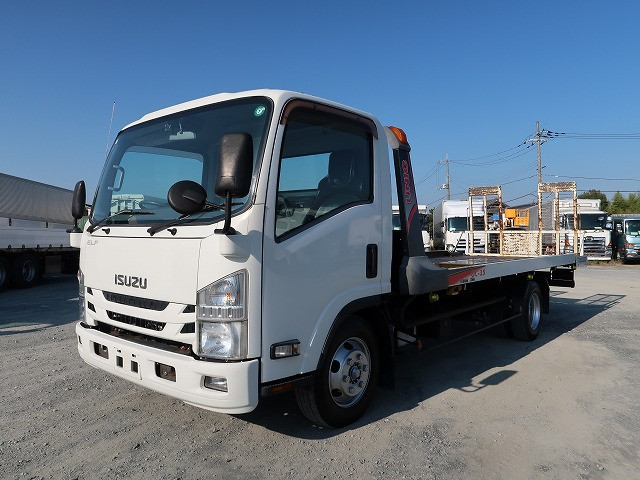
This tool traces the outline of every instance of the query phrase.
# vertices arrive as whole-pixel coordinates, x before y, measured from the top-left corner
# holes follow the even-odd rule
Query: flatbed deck
[[[561,255],[549,255],[534,257],[518,257],[466,255],[441,257],[431,257],[431,261],[438,267],[447,269],[449,273],[449,286],[453,286],[512,275],[557,267],[569,267],[577,263],[578,257],[574,254],[563,254]]]

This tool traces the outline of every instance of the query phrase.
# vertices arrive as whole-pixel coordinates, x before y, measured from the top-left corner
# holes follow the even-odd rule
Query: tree
[[[609,203],[606,194],[597,189],[591,189],[579,195],[578,194],[578,198],[583,199],[601,199],[601,210],[608,211]]]
[[[613,196],[610,205],[610,213],[615,214],[621,214],[626,213],[629,208],[628,202],[626,198],[618,191]]]
[[[629,209],[627,213],[632,213],[636,214],[640,213],[640,193],[635,193],[637,194],[630,193],[628,196]]]

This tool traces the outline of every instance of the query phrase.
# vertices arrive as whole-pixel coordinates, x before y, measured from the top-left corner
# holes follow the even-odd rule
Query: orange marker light
[[[387,127],[390,129],[399,141],[401,143],[407,145],[408,143],[407,137],[405,132],[401,129],[397,127],[391,126]]]

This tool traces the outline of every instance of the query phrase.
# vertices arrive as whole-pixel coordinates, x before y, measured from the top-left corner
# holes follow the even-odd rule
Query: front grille
[[[584,244],[584,254],[588,256],[604,256],[606,252],[605,242],[605,238],[593,238],[585,237]]]
[[[194,355],[191,345],[183,343],[154,337],[124,329],[103,323],[104,322],[97,322],[96,328],[100,331],[107,334],[144,345],[149,346],[184,355],[194,356]]]
[[[142,328],[158,331],[162,331],[166,324],[162,322],[153,321],[130,316],[110,311],[106,312],[110,319],[119,322],[124,323]]]
[[[168,305],[170,302],[143,298],[103,291],[103,295],[107,301],[124,305],[140,308],[158,311],[163,311]]]

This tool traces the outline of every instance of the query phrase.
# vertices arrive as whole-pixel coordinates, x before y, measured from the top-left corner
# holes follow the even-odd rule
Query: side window
[[[306,225],[355,205],[372,201],[372,136],[367,128],[350,119],[300,108],[293,110],[288,119],[283,141],[278,182],[276,216],[276,238],[292,232]]]

